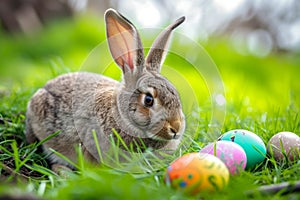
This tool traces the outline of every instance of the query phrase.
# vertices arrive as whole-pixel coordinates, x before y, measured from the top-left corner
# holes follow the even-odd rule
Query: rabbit
[[[48,156],[51,169],[55,171],[65,168],[73,171],[76,167],[49,150],[53,149],[62,154],[72,161],[76,163],[78,155],[75,149],[75,145],[80,145],[84,158],[88,161],[96,163],[101,162],[92,132],[96,132],[101,152],[108,152],[112,141],[108,139],[113,133],[113,129],[117,132],[127,146],[134,144],[135,150],[138,146],[145,148],[175,150],[180,142],[185,129],[185,119],[179,95],[175,87],[164,77],[160,73],[162,63],[165,57],[167,45],[172,31],[185,20],[185,16],[180,18],[162,31],[152,45],[146,58],[144,56],[142,43],[138,32],[131,22],[115,10],[110,8],[105,13],[106,30],[110,52],[115,62],[122,71],[122,82],[117,81],[102,75],[86,72],[75,72],[61,75],[47,82],[44,87],[38,90],[28,103],[26,115],[26,139],[28,143],[32,143],[43,140],[55,132],[60,131],[57,135],[42,144],[42,149]]]

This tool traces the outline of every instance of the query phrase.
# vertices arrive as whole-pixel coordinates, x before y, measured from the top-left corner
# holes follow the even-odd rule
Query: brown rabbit
[[[167,27],[158,37],[153,44],[145,60],[143,48],[138,32],[132,23],[113,9],[108,9],[105,14],[106,28],[109,47],[114,60],[123,72],[123,82],[118,82],[102,75],[84,72],[72,73],[60,76],[50,81],[35,93],[28,105],[26,123],[26,133],[27,141],[31,143],[44,138],[60,130],[59,134],[43,144],[43,149],[48,155],[54,171],[59,167],[66,167],[74,169],[74,167],[63,159],[49,151],[49,147],[59,152],[76,163],[77,157],[74,147],[80,143],[85,158],[90,161],[100,162],[98,153],[92,133],[96,132],[102,152],[107,152],[111,145],[109,138],[112,133],[112,129],[116,130],[127,145],[134,144],[149,147],[155,149],[176,149],[179,143],[185,128],[185,120],[179,96],[174,86],[159,73],[164,57],[166,47],[172,30],[182,23],[185,18],[183,17]]]

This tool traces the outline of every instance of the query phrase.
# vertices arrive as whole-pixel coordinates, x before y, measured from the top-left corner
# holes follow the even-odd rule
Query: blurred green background
[[[157,28],[163,27],[181,15],[187,15],[187,21],[180,27],[176,31],[199,45],[199,49],[203,48],[204,53],[191,50],[180,38],[172,41],[172,51],[180,48],[180,52],[189,52],[186,57],[201,56],[211,58],[211,63],[197,63],[187,63],[185,58],[171,53],[167,57],[165,64],[179,71],[192,86],[200,106],[210,108],[211,104],[211,94],[205,81],[206,77],[202,77],[195,73],[193,64],[206,68],[216,65],[225,89],[225,98],[227,102],[227,111],[231,113],[233,108],[238,112],[249,114],[256,112],[262,113],[279,109],[283,110],[290,106],[298,107],[300,84],[298,78],[300,74],[299,66],[300,60],[297,39],[289,48],[276,43],[276,36],[272,40],[272,46],[266,50],[267,43],[270,39],[259,36],[255,39],[252,33],[262,30],[270,35],[277,35],[275,31],[271,29],[273,21],[262,20],[259,11],[269,9],[264,3],[258,4],[259,8],[249,13],[249,20],[242,19],[238,22],[240,10],[249,11],[254,5],[246,1],[237,1],[229,5],[216,1],[203,1],[188,3],[180,8],[182,1],[178,1],[178,6],[170,5],[165,1],[146,1],[149,9],[142,7],[138,2],[106,1],[25,1],[21,3],[17,1],[1,1],[1,7],[2,27],[0,33],[0,92],[1,98],[17,91],[28,90],[32,93],[39,87],[43,86],[46,81],[60,74],[71,71],[87,70],[99,73],[103,71],[103,63],[108,62],[112,67],[107,69],[105,74],[120,80],[120,71],[112,61],[107,49],[105,49],[105,27],[103,21],[103,15],[106,8],[111,7],[118,9],[142,30],[142,39],[147,48],[157,35],[158,31],[147,31],[146,27]],[[163,73],[178,87],[183,98],[190,95],[190,90],[183,88],[182,84],[172,77],[166,69]],[[215,16],[214,29],[208,27],[206,22],[202,22],[211,16]],[[196,11],[206,10],[213,12],[213,7],[219,13],[203,14],[201,19]],[[154,11],[161,19],[160,24],[156,17],[149,18]],[[299,17],[289,18],[291,26],[294,21],[299,22]],[[246,34],[237,36],[237,30],[243,30]],[[160,11],[164,9],[172,15],[166,15]],[[194,10],[185,11],[192,6]],[[300,4],[295,1],[294,6]],[[135,7],[137,11],[131,12]],[[258,26],[253,26],[255,21]],[[141,16],[141,10],[145,12]],[[226,24],[223,19],[227,19]],[[195,30],[191,30],[192,25]],[[199,34],[194,34],[198,30]],[[3,11],[6,6],[7,10]]]

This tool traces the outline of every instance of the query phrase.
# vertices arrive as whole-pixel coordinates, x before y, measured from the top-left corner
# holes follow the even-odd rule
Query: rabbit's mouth
[[[172,139],[179,139],[180,135],[176,133],[175,132]]]
[[[168,140],[179,139],[181,136],[184,128],[184,124],[182,124],[182,122],[178,120],[174,121],[166,121],[161,129],[156,133],[154,137],[155,137],[159,140]]]
[[[162,130],[155,134],[155,138],[158,140],[169,140],[178,139],[180,138],[180,134],[178,133],[169,132],[168,130],[162,129]]]

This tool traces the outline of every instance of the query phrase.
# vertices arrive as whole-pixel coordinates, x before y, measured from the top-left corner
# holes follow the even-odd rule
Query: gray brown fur
[[[79,72],[62,75],[50,81],[42,88],[37,91],[29,102],[26,117],[26,133],[27,141],[31,143],[42,140],[51,134],[60,131],[58,135],[43,144],[43,149],[48,155],[54,169],[59,165],[74,168],[72,166],[49,150],[51,148],[66,156],[73,161],[77,162],[77,154],[74,148],[80,144],[85,158],[92,162],[100,162],[92,132],[96,132],[102,152],[108,152],[111,145],[109,138],[112,134],[112,129],[116,130],[128,146],[134,141],[138,144],[144,143],[147,148],[173,150],[177,148],[185,128],[185,121],[179,96],[175,88],[167,79],[160,75],[160,66],[162,59],[164,51],[158,51],[157,48],[166,47],[171,30],[163,31],[152,47],[153,52],[148,53],[154,58],[148,57],[146,63],[141,50],[133,47],[140,48],[141,42],[135,27],[126,19],[114,10],[109,9],[106,14],[107,29],[114,37],[118,37],[118,28],[124,29],[126,38],[122,42],[133,48],[125,49],[124,56],[119,56],[118,44],[113,40],[109,40],[110,49],[116,62],[123,71],[123,82],[118,82],[105,76],[84,72]],[[153,106],[145,106],[145,96],[150,94],[153,98]],[[107,22],[116,22],[117,28]],[[175,25],[168,26],[173,30]],[[177,20],[176,27],[180,24]],[[113,36],[108,34],[109,38]]]

